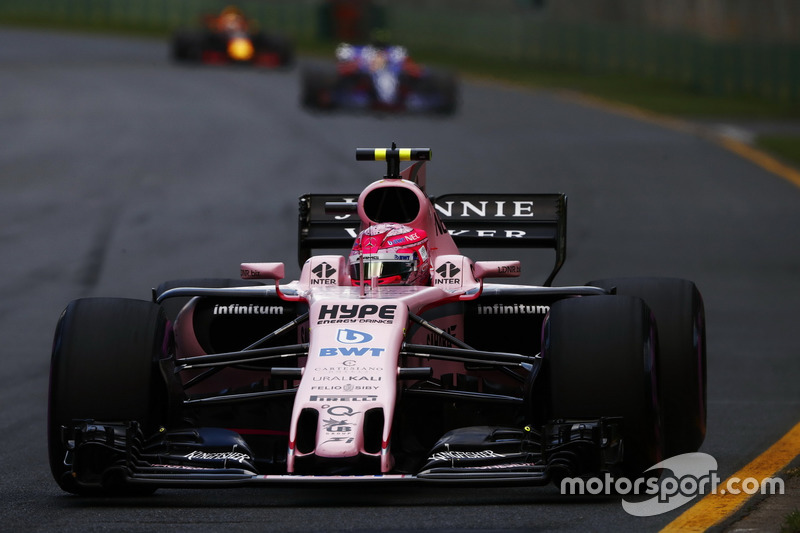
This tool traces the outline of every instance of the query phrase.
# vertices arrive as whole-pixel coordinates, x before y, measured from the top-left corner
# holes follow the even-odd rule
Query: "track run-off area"
[[[572,95],[462,78],[460,110],[454,117],[394,117],[347,114],[310,114],[299,107],[299,67],[280,71],[178,66],[168,60],[168,42],[0,28],[0,241],[3,251],[0,309],[0,459],[5,468],[0,488],[2,527],[14,531],[151,531],[156,529],[258,531],[658,531],[665,528],[708,528],[713,523],[681,522],[692,512],[726,521],[745,501],[728,506],[723,495],[697,498],[672,511],[647,518],[625,512],[617,495],[563,495],[556,486],[487,488],[407,485],[342,489],[273,487],[220,490],[160,490],[150,498],[78,498],[61,492],[48,471],[46,433],[47,387],[53,330],[59,315],[70,299],[91,296],[150,297],[150,289],[168,278],[237,277],[241,261],[285,261],[289,277],[297,276],[297,198],[304,193],[354,193],[384,174],[381,164],[355,161],[356,147],[415,146],[434,150],[427,174],[429,193],[564,192],[569,198],[567,261],[554,284],[579,285],[596,278],[647,275],[693,279],[704,296],[708,339],[708,432],[700,451],[716,459],[718,478],[774,475],[799,452],[797,424],[800,420],[800,362],[797,326],[800,315],[800,182],[759,153],[752,157],[693,127]],[[525,283],[541,283],[553,264],[550,253],[502,250],[472,254],[479,259],[520,259]]]

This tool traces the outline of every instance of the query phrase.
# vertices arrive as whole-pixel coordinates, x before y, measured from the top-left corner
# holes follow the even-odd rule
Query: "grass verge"
[[[756,140],[756,146],[761,149],[769,152],[784,160],[789,164],[800,167],[800,136],[788,135],[761,135]]]
[[[780,530],[780,533],[800,533],[800,510],[795,510],[786,516]]]
[[[734,120],[739,119],[800,120],[800,103],[752,95],[725,95],[703,92],[699,88],[653,78],[621,74],[586,72],[561,68],[555,65],[533,65],[505,60],[488,59],[436,50],[412,50],[413,57],[422,63],[436,65],[454,70],[466,75],[498,80],[531,88],[556,89],[570,89],[661,114],[685,118]],[[164,27],[113,27],[88,23],[60,22],[28,20],[3,20],[4,24],[15,26],[142,36],[167,40],[172,32]],[[756,146],[795,166],[800,167],[800,136],[784,135],[764,135],[756,139]],[[300,42],[297,46],[298,51],[320,57],[332,57],[336,43]]]

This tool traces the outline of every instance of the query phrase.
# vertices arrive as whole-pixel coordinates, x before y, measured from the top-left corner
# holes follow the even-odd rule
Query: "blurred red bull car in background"
[[[202,27],[198,29],[182,29],[175,32],[171,44],[171,58],[178,62],[213,64],[243,64],[270,67],[284,67],[293,63],[293,48],[287,39],[262,32],[253,21],[248,20],[239,8],[227,7],[218,15],[206,15],[202,17]]]

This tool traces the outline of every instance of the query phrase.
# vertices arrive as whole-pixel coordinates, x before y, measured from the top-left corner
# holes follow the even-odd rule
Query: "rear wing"
[[[555,250],[556,255],[554,268],[543,285],[549,286],[565,261],[566,255],[566,221],[567,199],[565,194],[451,194],[430,198],[437,214],[459,248],[547,248]],[[345,195],[307,194],[300,197],[298,256],[301,265],[309,258],[315,249],[343,249],[349,251],[360,228],[360,221],[356,212],[359,194]]]

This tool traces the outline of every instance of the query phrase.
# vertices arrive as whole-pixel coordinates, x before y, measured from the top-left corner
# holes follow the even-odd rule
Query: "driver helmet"
[[[363,282],[370,285],[375,278],[377,285],[427,285],[430,280],[430,257],[428,251],[428,239],[426,231],[395,223],[381,223],[369,227],[361,232],[357,237],[349,257],[349,267],[352,284],[359,285]]]
[[[222,10],[219,19],[219,25],[223,30],[232,31],[243,31],[246,25],[244,15],[242,11],[236,7],[232,6],[228,6]]]

